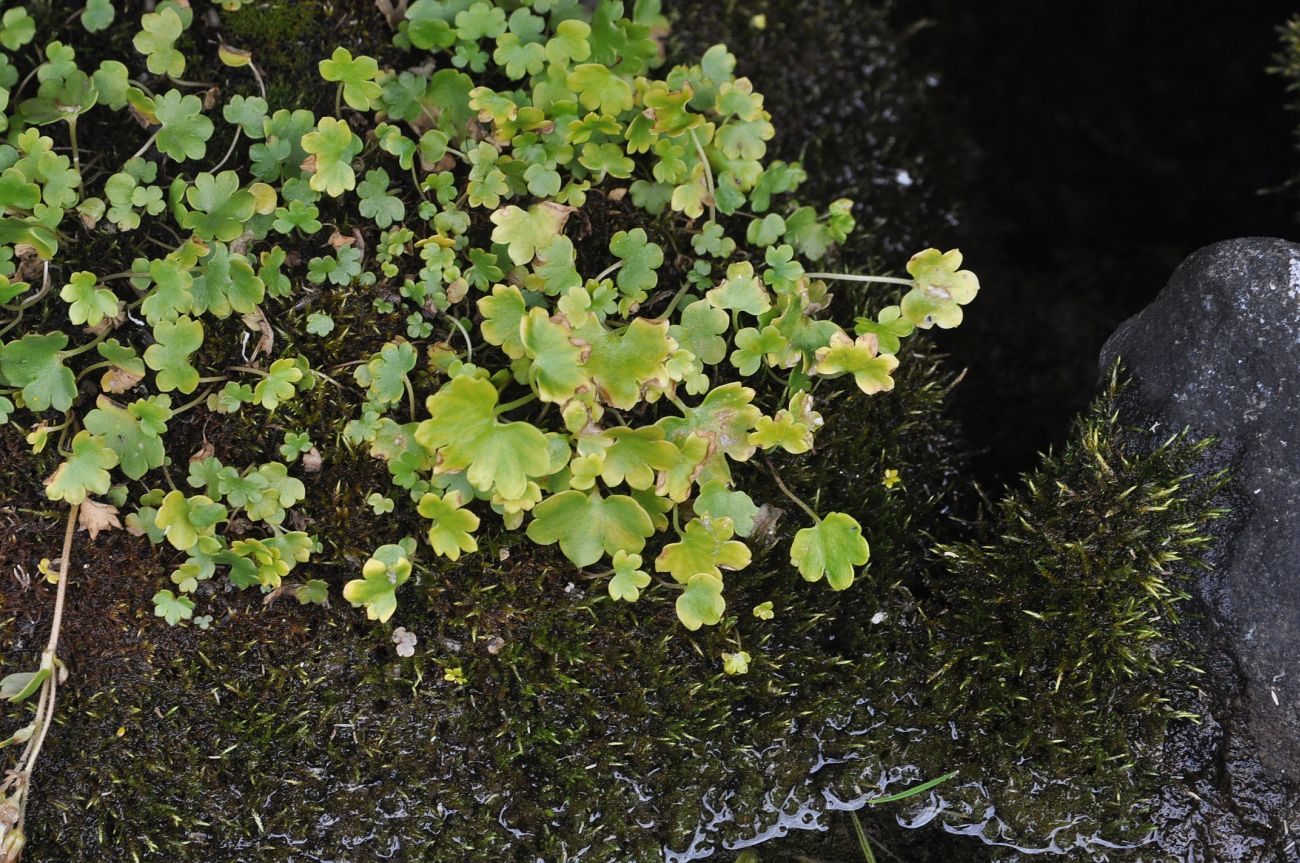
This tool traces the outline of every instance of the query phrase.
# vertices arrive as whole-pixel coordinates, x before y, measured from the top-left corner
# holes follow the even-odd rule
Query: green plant
[[[870,840],[869,840],[856,811],[850,812],[856,840],[863,855],[865,863],[876,863],[876,858]]]
[[[868,799],[866,805],[873,806],[902,801],[922,794],[952,779],[959,774],[955,770],[902,791]],[[876,863],[877,858],[856,810],[851,810],[849,813],[857,843],[866,863]]]
[[[180,555],[153,610],[172,625],[193,620],[207,583],[220,574],[235,585],[324,603],[323,581],[285,582],[321,546],[319,538],[285,524],[308,490],[288,466],[320,445],[363,448],[386,465],[398,498],[371,495],[375,513],[400,506],[426,521],[425,548],[402,536],[380,546],[342,595],[382,622],[396,611],[399,589],[426,561],[475,553],[486,522],[558,549],[589,576],[620,602],[671,599],[687,630],[718,624],[727,610],[727,573],[750,566],[757,507],[743,487],[754,459],[810,452],[823,421],[813,406],[825,379],[848,375],[866,395],[890,391],[901,339],[917,328],[954,326],[979,285],[955,252],[922,251],[908,263],[910,279],[808,272],[855,228],[849,201],[833,201],[823,212],[792,200],[804,174],[797,165],[764,161],[774,129],[761,99],[723,46],[659,75],[659,4],[528,3],[409,4],[393,38],[409,68],[394,71],[340,46],[318,69],[337,88],[333,116],[300,107],[272,111],[256,56],[233,45],[210,46],[187,36],[196,11],[170,0],[128,25],[137,54],[81,69],[74,49],[58,42],[31,49],[36,25],[23,8],[5,11],[0,42],[13,55],[0,70],[5,145],[0,143],[0,299],[0,422],[24,423],[34,450],[50,446],[62,458],[45,485],[48,498],[69,505],[69,526],[111,494],[128,511],[124,527]],[[191,410],[248,428],[294,410],[319,387],[329,387],[336,410],[318,429],[296,422],[267,449],[284,460],[231,465],[200,451],[177,480]],[[794,495],[772,465],[777,481],[813,522],[796,535],[787,557],[806,579],[847,589],[870,551],[853,514],[817,511]],[[901,302],[849,335],[829,313],[831,279],[904,286]],[[408,335],[360,347],[356,316],[296,315],[296,305],[365,294],[374,316],[403,319]],[[78,120],[88,113],[148,128],[125,148],[94,145],[101,173],[84,175]],[[51,647],[42,655],[35,739],[44,738],[55,701],[58,620],[70,575],[65,547]],[[250,92],[188,93],[187,68],[242,74]],[[315,367],[297,346],[304,333],[351,351],[332,367]],[[590,212],[634,214],[627,225],[594,235],[579,227]],[[90,32],[118,25],[112,3],[98,0],[79,19]],[[24,755],[19,776],[29,777],[40,743]],[[738,650],[728,662],[738,674],[750,655]]]
[[[1292,111],[1300,111],[1300,69],[1300,16],[1294,16],[1278,27],[1278,33],[1280,45],[1273,58],[1274,65],[1268,68],[1268,72],[1286,79],[1286,90],[1289,95],[1287,108]],[[1300,127],[1293,133],[1300,144]],[[1296,181],[1293,177],[1288,186],[1294,185]]]

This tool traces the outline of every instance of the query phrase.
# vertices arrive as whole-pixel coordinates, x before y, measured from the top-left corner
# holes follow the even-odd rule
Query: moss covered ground
[[[417,569],[396,616],[383,627],[346,608],[319,609],[232,592],[211,599],[220,611],[209,630],[166,627],[148,602],[175,562],[140,539],[115,531],[74,561],[64,636],[72,671],[29,818],[32,860],[82,860],[659,860],[667,849],[684,858],[830,821],[827,800],[849,804],[957,769],[958,779],[893,811],[918,826],[939,812],[954,825],[977,823],[993,795],[1009,838],[1038,844],[1069,814],[1081,814],[1074,835],[1140,836],[1147,813],[1131,808],[1149,780],[1144,768],[1166,721],[1188,706],[1166,692],[1191,685],[1176,673],[1154,690],[1155,676],[1182,669],[1191,654],[1170,632],[1183,562],[1160,557],[1180,541],[1193,553],[1216,481],[1196,477],[1200,450],[1188,441],[1145,455],[1107,392],[1080,426],[1073,446],[976,523],[957,519],[974,511],[960,436],[944,405],[956,376],[924,342],[903,356],[895,393],[868,398],[852,387],[825,391],[819,450],[781,461],[782,474],[799,495],[844,509],[864,523],[874,562],[852,591],[813,590],[761,541],[721,626],[690,635],[676,624],[670,601],[617,605],[554,552],[509,534],[481,535],[479,555]],[[675,51],[692,54],[725,37],[759,84],[783,134],[780,156],[809,158],[813,200],[855,191],[865,202],[868,229],[843,262],[861,265],[928,241],[939,223],[922,166],[927,125],[922,90],[900,56],[906,33],[877,5],[818,0],[793,17],[784,4],[678,3]],[[30,655],[45,634],[50,594],[35,566],[56,549],[62,514],[25,489],[53,468],[9,427],[0,429],[0,609],[5,662]],[[374,53],[386,25],[371,3],[260,1],[222,19],[224,34],[256,52],[273,82],[272,106],[332,101],[333,93],[312,84],[317,54],[339,42]],[[338,445],[301,508],[326,546],[306,575],[327,580],[334,596],[376,545],[420,528],[373,515],[364,498],[390,482],[382,464]],[[277,416],[281,426],[190,421],[171,454],[178,463],[205,446],[236,464],[271,456],[286,427],[332,442],[340,426],[340,407],[322,385]],[[368,300],[340,292],[311,298],[338,323],[333,336],[299,348],[324,370],[376,349],[401,323],[376,316]],[[833,87],[798,88],[820,74],[790,76],[803,63],[846,76],[863,49],[880,53],[850,122]],[[756,500],[789,510],[771,527],[769,548],[785,548],[800,521],[760,463],[740,482]],[[740,645],[756,657],[747,677],[724,677],[715,657]],[[420,638],[414,657],[398,658],[388,636],[401,625]],[[781,612],[767,623],[748,609],[770,598]],[[1110,715],[1150,717],[1136,728],[1109,726]],[[1146,601],[1152,565],[1168,591]],[[278,312],[290,321],[310,308],[288,304]],[[884,470],[900,470],[902,485],[886,488]],[[448,668],[462,669],[464,686],[443,679]],[[863,304],[844,294],[842,315]]]
[[[770,831],[826,823],[824,791],[847,803],[959,768],[963,775],[941,794],[901,804],[905,819],[926,819],[939,801],[954,825],[972,821],[994,786],[1008,826],[1027,845],[1059,825],[1061,812],[1085,813],[1075,835],[1139,836],[1147,814],[1129,807],[1150,784],[1129,759],[1147,764],[1169,714],[1148,708],[1177,687],[1152,688],[1153,677],[1188,653],[1165,642],[1130,674],[1073,669],[1061,687],[1053,677],[1084,650],[1077,627],[1121,625],[1106,614],[1142,603],[1133,561],[1194,538],[1181,527],[1206,516],[1213,480],[1188,482],[1199,448],[1183,443],[1141,458],[1126,451],[1108,396],[1080,426],[1079,442],[1000,506],[1001,540],[943,548],[944,565],[929,560],[927,536],[940,528],[956,465],[935,458],[931,445],[943,442],[942,388],[929,358],[913,355],[911,399],[843,399],[859,426],[802,464],[796,489],[869,505],[876,558],[865,587],[828,598],[810,593],[785,562],[761,557],[728,619],[701,638],[672,625],[671,609],[624,611],[593,587],[575,583],[565,562],[503,537],[462,564],[424,572],[393,622],[419,634],[416,656],[397,658],[382,629],[340,609],[308,609],[232,594],[210,631],[167,628],[147,614],[147,599],[164,570],[143,541],[118,534],[96,559],[79,562],[67,633],[75,672],[31,819],[42,859],[293,859],[310,859],[294,849],[401,849],[401,859],[533,859],[656,859],[663,847],[699,853]],[[2,622],[10,654],[21,654],[42,631],[38,620],[13,614]],[[2,549],[7,563],[32,574],[42,542],[22,530]],[[1053,533],[1060,499],[1043,500],[1031,488],[1077,483],[1069,530]],[[744,679],[721,676],[714,655],[741,644],[758,659]],[[907,489],[889,491],[876,481],[883,464],[911,465]],[[776,598],[781,617],[764,623],[743,613],[757,598]],[[5,584],[5,608],[31,607],[30,595],[13,581]],[[1063,603],[1087,603],[1039,625],[1020,620]],[[1114,529],[1117,520],[1144,518],[1144,537]],[[1029,559],[1021,544],[1046,529],[1051,538]],[[351,568],[323,565],[315,571],[337,585]],[[441,679],[448,666],[464,670],[464,687]],[[1017,785],[1045,775],[1055,779],[1033,793]],[[1088,543],[1085,574],[1074,549],[1075,539]],[[1006,588],[987,585],[989,577],[1025,579]],[[756,477],[756,499],[776,496]],[[17,512],[15,525],[32,525],[33,515]],[[1009,674],[1009,656],[1025,666]]]

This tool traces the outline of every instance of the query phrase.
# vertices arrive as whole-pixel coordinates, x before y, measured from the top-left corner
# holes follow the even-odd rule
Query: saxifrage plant
[[[428,523],[424,547],[402,536],[380,546],[342,595],[381,622],[391,617],[417,557],[473,554],[488,518],[560,552],[621,602],[674,593],[677,616],[688,630],[717,623],[726,609],[726,578],[749,565],[757,506],[741,485],[736,465],[813,450],[822,419],[816,407],[821,380],[846,376],[866,395],[890,391],[902,341],[917,329],[956,327],[979,285],[955,251],[924,250],[907,262],[908,278],[812,271],[855,228],[851,202],[839,199],[821,211],[792,199],[805,175],[798,164],[766,159],[772,119],[724,46],[659,75],[663,22],[657,1],[623,2],[414,0],[396,26],[392,66],[341,47],[318,66],[323,81],[337,85],[333,116],[271,106],[256,57],[236,46],[202,47],[203,58],[184,53],[196,9],[168,0],[140,17],[133,54],[82,68],[72,47],[41,40],[25,8],[7,10],[0,25],[0,306],[0,421],[21,423],[34,450],[53,447],[63,459],[45,484],[48,498],[69,505],[53,635],[35,670],[12,675],[1,685],[15,702],[40,694],[34,719],[6,743],[27,746],[10,781],[19,811],[56,702],[58,631],[78,523],[94,536],[120,524],[184,555],[153,602],[167,623],[211,620],[195,613],[201,586],[220,575],[235,585],[325,602],[324,580],[285,581],[321,544],[288,518],[307,490],[289,466],[322,453],[296,428],[285,433],[278,460],[232,466],[201,452],[182,469],[167,432],[186,413],[274,412],[319,385],[335,388],[356,407],[330,446],[363,447],[386,464],[396,490],[373,490],[374,511],[411,507]],[[373,292],[376,312],[406,311],[407,332],[355,361],[351,384],[277,344],[269,315],[292,304],[304,286]],[[819,512],[790,492],[770,461],[777,482],[808,516],[787,554],[804,578],[845,590],[870,556],[860,525],[848,512]],[[88,172],[77,124],[88,112],[111,113],[144,126],[136,152]],[[847,331],[829,315],[833,279],[896,285],[902,299]],[[573,228],[596,203],[640,216],[595,246]],[[249,80],[252,93],[205,92],[180,76],[214,60]],[[77,248],[111,233],[126,266],[86,259]],[[119,14],[109,0],[95,0],[78,20],[94,33]],[[328,336],[334,319],[316,312],[294,339]],[[259,337],[250,357],[212,350],[250,332]],[[0,840],[14,857],[22,846],[21,813]],[[738,651],[725,661],[728,673],[744,673],[750,654]],[[416,388],[416,368],[441,380]]]

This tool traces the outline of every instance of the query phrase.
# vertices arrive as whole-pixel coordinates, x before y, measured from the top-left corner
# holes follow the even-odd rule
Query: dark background
[[[935,240],[964,250],[984,289],[960,329],[945,335],[941,343],[970,374],[954,396],[972,443],[984,454],[974,462],[979,480],[996,485],[1033,466],[1038,451],[1066,440],[1071,417],[1086,403],[1096,379],[1098,349],[1116,325],[1150,301],[1185,255],[1213,241],[1251,234],[1296,238],[1295,197],[1275,191],[1300,169],[1292,132],[1297,117],[1285,111],[1285,81],[1266,72],[1279,45],[1276,27],[1300,10],[1296,3],[1016,2],[972,3],[932,0],[898,5],[903,20],[922,16],[935,22],[913,41],[914,59],[938,72],[937,103],[956,139],[967,139],[951,168],[963,210],[957,228]]]

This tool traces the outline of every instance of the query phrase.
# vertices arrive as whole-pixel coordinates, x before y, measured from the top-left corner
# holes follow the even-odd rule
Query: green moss
[[[77,560],[64,639],[74,667],[29,817],[34,856],[54,861],[294,859],[300,853],[440,860],[565,859],[585,848],[589,859],[658,860],[665,845],[682,850],[703,825],[698,851],[751,837],[787,815],[783,828],[813,825],[826,792],[847,801],[958,768],[967,784],[944,789],[954,823],[984,811],[990,781],[1027,786],[1039,770],[1065,777],[1086,766],[1088,781],[1032,799],[1001,796],[1000,815],[1029,842],[1045,835],[1078,803],[1094,815],[1079,831],[1123,822],[1136,792],[1123,758],[1076,759],[1049,741],[1061,730],[1090,729],[1102,714],[1095,701],[1050,695],[1032,716],[1019,709],[1025,692],[1038,699],[1060,664],[1073,669],[1077,644],[1019,620],[1015,605],[1043,588],[1035,559],[1060,575],[1049,583],[1054,623],[1073,633],[1097,619],[1092,579],[1071,578],[1082,565],[1105,574],[1105,597],[1121,601],[1138,561],[1159,554],[1175,516],[1198,523],[1209,515],[1179,495],[1175,512],[1129,512],[1190,469],[1197,451],[1175,444],[1163,455],[1143,457],[1116,420],[1090,420],[1079,446],[1047,465],[1034,486],[1046,491],[1012,497],[985,542],[952,545],[950,564],[937,568],[929,554],[932,536],[952,536],[951,510],[963,507],[961,446],[943,403],[952,379],[923,344],[904,355],[895,393],[868,397],[843,384],[822,385],[816,396],[827,423],[815,454],[777,460],[784,477],[809,502],[845,510],[864,523],[874,562],[853,589],[837,594],[802,581],[779,552],[806,522],[781,495],[761,462],[737,470],[741,485],[758,501],[787,509],[729,595],[723,624],[693,636],[676,624],[670,591],[654,586],[634,608],[610,602],[600,583],[584,582],[555,552],[485,526],[477,556],[420,566],[388,628],[366,622],[358,611],[271,604],[206,583],[203,600],[216,617],[211,632],[169,628],[151,616],[149,599],[176,560],[119,531],[104,537]],[[168,435],[173,471],[208,444],[227,463],[243,465],[272,457],[284,431],[307,431],[322,448],[327,464],[296,513],[326,546],[301,575],[328,580],[334,597],[373,547],[422,530],[412,512],[376,519],[364,499],[391,486],[383,464],[340,443],[337,432],[356,406],[325,382],[267,417],[251,410],[212,424],[190,415]],[[222,16],[223,35],[267,66],[271,81],[314,82],[319,45],[350,40],[375,49],[373,4],[263,0]],[[306,290],[292,301],[267,303],[282,350],[302,351],[316,368],[346,381],[350,366],[403,328],[399,316],[376,316],[364,291]],[[1180,666],[1175,654],[1124,678],[1118,641],[1087,654],[1105,659],[1091,677],[1071,678],[1068,694],[1106,692],[1117,707],[1141,706],[1155,669]],[[46,513],[27,481],[14,508],[29,517],[25,536],[0,540],[0,559],[29,569],[57,543],[57,512],[47,536],[31,524]],[[0,622],[7,664],[28,658],[40,628],[17,613]],[[45,475],[50,470],[8,438],[6,477]],[[627,219],[595,207],[586,245],[602,248]],[[328,311],[339,326],[330,337],[291,341],[314,309]],[[1126,547],[1093,541],[1080,562],[1060,550],[1122,522]],[[756,657],[748,677],[723,677],[719,655],[740,645]],[[415,657],[397,659],[387,637],[400,624],[420,637]],[[298,94],[291,82],[271,102],[331,104],[329,87]],[[236,334],[205,343],[203,366],[240,353]],[[1046,540],[1016,539],[1021,513],[1055,527]],[[4,581],[0,606],[46,608]],[[843,324],[862,302],[847,288],[836,304]],[[774,622],[757,621],[749,609],[767,599],[779,610]],[[1056,522],[1047,516],[1066,500],[1087,515]],[[1176,589],[1156,609],[1163,635]],[[419,368],[415,387],[432,392],[432,371]],[[885,488],[885,469],[899,470],[902,486]],[[463,670],[466,686],[443,680],[452,667]],[[1097,417],[1113,414],[1113,392],[1099,404]],[[1023,650],[1030,661],[1018,678],[1010,671]],[[1107,456],[1110,474],[1089,466],[1098,453]],[[1143,491],[1121,494],[1137,478]]]
[[[1223,474],[1196,472],[1211,441],[1191,442],[1178,433],[1151,449],[1134,446],[1134,430],[1121,424],[1116,402],[1119,367],[1113,370],[1106,392],[1079,421],[1073,441],[1060,455],[1051,456],[995,509],[994,535],[984,542],[938,546],[945,573],[935,581],[951,606],[940,627],[945,650],[944,674],[956,684],[953,695],[973,700],[973,719],[998,731],[999,742],[1029,753],[1047,749],[1055,761],[1098,760],[1132,765],[1133,743],[1148,738],[1127,723],[1163,721],[1179,712],[1152,683],[1168,674],[1182,680],[1186,662],[1164,637],[1178,622],[1178,608],[1188,597],[1181,576],[1206,542],[1206,524],[1223,514],[1210,503],[1223,484]]]
[[[1077,424],[1071,443],[1059,454],[1050,456],[995,508],[978,540],[940,545],[932,583],[940,601],[933,624],[936,707],[963,727],[980,730],[969,737],[969,759],[984,764],[1021,760],[1041,777],[1054,780],[1027,808],[1041,812],[1083,810],[1117,830],[1139,830],[1147,811],[1137,803],[1168,779],[1152,776],[1168,722],[1195,719],[1199,653],[1195,647],[1180,640],[1180,614],[1188,599],[1186,580],[1209,543],[1225,479],[1223,472],[1210,469],[1212,440],[1193,442],[1181,433],[1162,440],[1121,411],[1121,369],[1115,367],[1104,390]],[[1006,797],[1014,809],[1024,791],[1008,790]]]
[[[334,90],[319,80],[318,62],[328,56],[335,46],[341,45],[354,51],[385,59],[390,50],[391,31],[374,3],[363,0],[257,0],[246,4],[236,11],[222,11],[221,16],[222,33],[227,43],[251,52],[267,84],[267,101],[272,111],[279,109],[313,108],[318,114],[332,110]]]
[[[296,108],[314,104],[318,100],[309,97],[308,88],[318,92],[329,89],[317,84],[316,53],[311,47],[320,40],[320,29],[330,23],[330,16],[320,0],[264,0],[235,11],[222,13],[222,24],[229,44],[253,52],[254,61],[261,68],[268,83],[267,98],[271,110]]]
[[[148,583],[110,603],[124,618],[119,629],[95,632],[99,652],[74,639],[69,652],[82,658],[30,822],[46,860],[79,859],[95,846],[100,859],[238,859],[237,846],[286,848],[290,838],[327,850],[371,834],[366,849],[400,843],[406,859],[441,859],[459,845],[458,860],[494,859],[519,845],[510,828],[530,833],[527,845],[549,860],[587,844],[649,860],[663,844],[681,846],[696,829],[702,800],[726,792],[737,811],[757,812],[773,787],[798,787],[819,756],[810,733],[831,716],[866,725],[862,693],[871,692],[877,707],[905,697],[912,680],[885,657],[910,652],[915,626],[873,627],[868,620],[882,605],[902,610],[912,603],[901,583],[924,558],[921,530],[937,525],[935,501],[956,466],[928,454],[933,438],[884,434],[898,425],[944,426],[933,358],[914,353],[905,364],[898,396],[826,399],[824,410],[861,417],[860,431],[800,467],[810,497],[820,472],[878,480],[881,462],[902,466],[911,486],[870,501],[885,511],[880,536],[899,525],[913,526],[858,589],[830,596],[823,585],[807,585],[780,558],[760,557],[722,627],[696,638],[675,624],[670,592],[656,588],[632,610],[610,602],[599,584],[576,583],[568,562],[509,533],[488,537],[477,557],[420,570],[394,620],[421,638],[415,658],[395,659],[383,631],[353,615],[279,603],[268,608],[235,594],[209,633],[168,628],[146,616]],[[859,775],[875,773],[880,754],[896,749],[892,730],[861,737],[827,731],[860,753]],[[747,679],[724,678],[719,657],[738,638],[758,659]],[[356,568],[341,554],[310,572],[339,586]],[[748,614],[758,599],[775,598],[780,617],[768,624]],[[781,505],[763,472],[749,486],[756,498]],[[470,683],[462,688],[441,679],[450,666],[462,667]],[[787,512],[778,528],[780,548],[800,524]],[[368,489],[344,490],[342,501],[360,500]]]
[[[1287,108],[1292,111],[1300,111],[1300,16],[1294,16],[1278,28],[1280,46],[1273,59],[1275,64],[1268,71],[1286,80],[1286,87],[1288,95]],[[1294,133],[1300,146],[1300,127]],[[1292,185],[1296,182],[1293,178]]]
[[[663,845],[683,850],[710,808],[734,815],[707,833],[701,848],[751,837],[778,800],[792,817],[823,788],[842,800],[862,799],[887,775],[896,788],[953,768],[964,772],[944,793],[953,824],[985,809],[989,787],[1010,830],[1029,844],[1059,825],[1063,813],[1090,813],[1074,830],[1122,837],[1140,828],[1144,783],[1126,764],[1146,747],[1109,758],[1115,716],[1141,723],[1136,741],[1154,741],[1177,701],[1189,650],[1168,638],[1177,603],[1177,577],[1163,575],[1168,593],[1138,601],[1146,566],[1175,547],[1194,553],[1218,479],[1192,475],[1205,446],[1178,440],[1149,452],[1115,414],[1115,392],[1106,392],[1080,426],[1076,442],[1001,504],[986,541],[942,546],[943,569],[927,564],[927,533],[950,530],[942,510],[959,467],[943,416],[944,379],[929,355],[912,353],[896,394],[870,399],[825,393],[829,431],[840,411],[860,421],[821,452],[787,467],[801,495],[830,494],[873,510],[873,565],[855,588],[836,595],[804,582],[779,557],[759,556],[721,627],[692,637],[675,625],[669,595],[655,588],[632,610],[609,601],[598,584],[576,583],[564,559],[505,533],[485,537],[480,555],[419,570],[392,622],[420,636],[416,657],[395,658],[383,629],[349,614],[231,595],[210,632],[168,628],[146,614],[156,577],[141,574],[107,589],[92,578],[85,601],[104,608],[97,624],[71,617],[70,652],[79,663],[31,817],[33,838],[46,860],[101,859],[235,860],[254,852],[280,860],[297,841],[319,850],[402,848],[400,859],[494,860],[524,849],[550,860],[589,846],[594,859],[656,859]],[[1093,673],[1065,676],[1058,694],[1054,669],[1079,660],[1084,626],[1125,624],[1104,611],[1129,600],[1140,603],[1160,637],[1148,639],[1131,675],[1117,662],[1123,643],[1089,645]],[[738,641],[756,657],[748,677],[722,676],[718,656]],[[338,587],[356,568],[342,551],[310,572]],[[782,505],[762,471],[745,479],[756,500]],[[1014,789],[1043,774],[1078,780],[1021,796]],[[747,611],[758,599],[776,599],[777,620],[758,622]],[[899,466],[906,485],[889,492],[880,482],[882,465]],[[1055,612],[1051,627],[1023,623],[1019,607]],[[1160,698],[1174,699],[1159,721],[1135,719]],[[778,549],[800,525],[790,511],[778,523]],[[462,667],[466,686],[443,681],[443,670]],[[352,511],[363,493],[343,490],[341,511]],[[1005,657],[1021,657],[1024,670],[1013,683]],[[1067,735],[1089,746],[1055,747],[1049,739]]]

